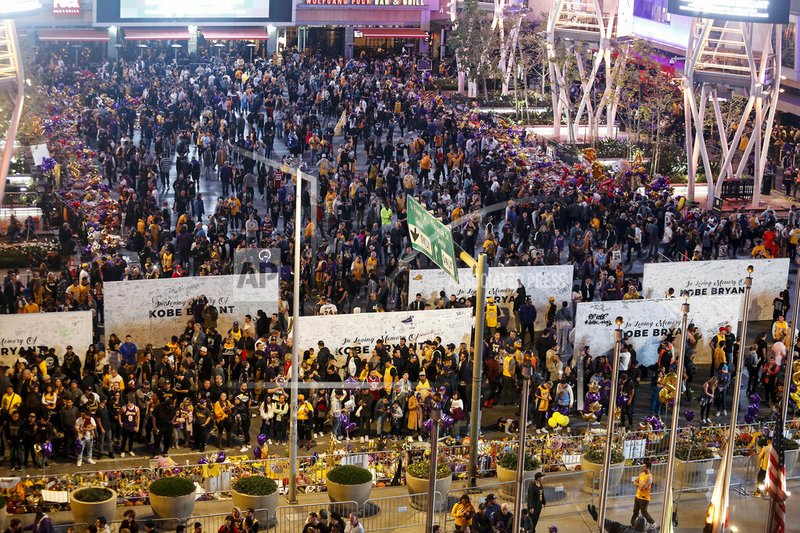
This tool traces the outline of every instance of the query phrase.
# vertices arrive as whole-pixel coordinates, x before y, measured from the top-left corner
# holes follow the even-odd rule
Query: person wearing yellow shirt
[[[4,418],[8,420],[13,412],[17,410],[22,402],[21,396],[14,391],[13,386],[8,385],[0,403],[0,409],[2,412]]]
[[[456,527],[460,530],[465,527],[470,527],[472,524],[472,518],[475,514],[475,510],[470,501],[469,495],[463,494],[458,502],[454,504],[451,510],[451,515],[454,520]]]
[[[419,375],[419,380],[415,389],[415,391],[419,393],[421,398],[421,400],[423,403],[431,391],[431,386],[424,371],[421,371]]]
[[[653,477],[651,471],[651,461],[646,458],[642,464],[642,472],[634,479],[633,483],[636,488],[636,492],[631,523],[635,521],[640,514],[646,519],[649,525],[654,524],[654,520],[647,510],[651,497],[651,489],[653,481]]]
[[[392,362],[390,358],[386,364],[384,371],[383,377],[384,389],[387,394],[391,395],[394,384],[397,380],[397,371]]]
[[[515,378],[514,380],[516,365],[515,357],[513,353],[503,351],[502,370],[502,403],[509,405],[514,404],[515,386]]]
[[[424,185],[426,184],[428,179],[431,168],[432,163],[429,154],[425,152],[420,161],[420,171],[419,176],[420,182]]]
[[[769,458],[771,451],[772,441],[772,437],[767,437],[767,444],[760,448],[757,455],[759,467],[759,471],[757,475],[757,486],[754,495],[758,497],[761,496],[761,491],[764,487],[767,471]]]
[[[227,392],[221,392],[218,401],[214,403],[213,410],[214,419],[217,427],[218,443],[219,448],[223,450],[223,432],[227,432],[227,446],[231,446],[231,415],[233,412],[233,405],[228,399]]]
[[[499,309],[497,305],[494,301],[494,297],[489,297],[488,302],[485,309],[485,325],[489,332],[490,337],[494,335],[494,333],[498,326],[498,315]]]
[[[537,434],[542,432],[541,431],[544,427],[545,421],[549,407],[550,399],[550,393],[552,386],[552,382],[548,381],[536,388],[535,397],[537,403],[536,420],[535,422]]]
[[[458,205],[453,209],[452,214],[452,218],[453,222],[455,222],[459,221],[462,217],[464,213],[464,208],[460,205]]]
[[[40,311],[39,305],[36,302],[27,300],[28,299],[22,299],[23,304],[21,312],[26,314],[35,313],[39,313]]]
[[[789,326],[785,319],[783,315],[779,315],[777,320],[774,323],[772,327],[772,336],[775,341],[783,340],[788,335],[789,331]]]
[[[377,272],[378,264],[378,260],[376,252],[372,251],[366,262],[366,268],[367,276]]]
[[[753,248],[751,252],[751,257],[756,258],[772,258],[772,255],[766,247],[764,246],[763,241],[759,241],[758,245]]]
[[[161,253],[161,267],[162,271],[161,278],[171,278],[173,273],[173,265],[174,263],[173,254],[171,250],[165,246]]]
[[[305,446],[307,450],[311,450],[311,434],[313,411],[311,403],[306,400],[304,395],[300,394],[298,396],[298,409],[297,413],[298,425],[298,432],[299,446],[301,447]]]

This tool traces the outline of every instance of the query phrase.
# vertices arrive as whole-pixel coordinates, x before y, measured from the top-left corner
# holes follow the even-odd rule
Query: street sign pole
[[[407,196],[407,218],[410,241],[413,249],[421,252],[427,256],[451,277],[458,284],[458,271],[451,229],[438,220],[419,203],[410,196]]]
[[[480,253],[477,262],[465,251],[460,254],[461,259],[472,268],[476,279],[475,318],[473,354],[473,368],[471,394],[470,427],[470,460],[468,466],[468,479],[470,487],[476,487],[477,481],[478,444],[480,435],[481,381],[482,377],[485,306],[486,253]]]

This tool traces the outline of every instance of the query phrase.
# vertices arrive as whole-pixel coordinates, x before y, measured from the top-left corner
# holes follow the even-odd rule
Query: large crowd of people
[[[73,458],[79,465],[100,456],[167,455],[176,445],[204,451],[207,446],[249,448],[254,435],[263,433],[274,443],[286,443],[290,417],[288,384],[296,370],[301,382],[297,413],[300,445],[310,449],[321,435],[363,440],[377,436],[418,439],[434,402],[456,421],[449,432],[463,434],[469,415],[474,354],[470,346],[443,345],[437,337],[393,345],[378,343],[370,355],[338,357],[326,345],[301,346],[301,367],[291,368],[291,335],[287,335],[292,276],[301,275],[301,312],[322,314],[454,307],[460,304],[447,293],[432,301],[407,295],[409,270],[430,264],[410,250],[405,197],[413,195],[451,227],[457,246],[471,254],[486,252],[490,266],[572,264],[576,281],[571,302],[537,301],[518,291],[514,307],[518,329],[487,319],[481,406],[515,405],[524,361],[535,364],[535,399],[529,408],[537,431],[546,431],[546,415],[551,409],[575,410],[578,367],[582,366],[585,385],[598,384],[604,404],[613,374],[607,358],[570,344],[575,302],[639,298],[639,281],[630,273],[635,261],[795,256],[800,220],[794,208],[781,218],[771,209],[718,214],[685,204],[665,190],[646,187],[642,195],[629,175],[596,175],[588,165],[570,166],[545,156],[538,138],[497,118],[460,106],[436,91],[429,76],[417,71],[412,57],[343,61],[290,49],[266,62],[248,63],[242,57],[210,58],[197,66],[178,66],[157,58],[106,62],[91,72],[71,72],[43,56],[37,68],[49,95],[74,90],[80,106],[73,115],[74,133],[90,150],[106,189],[118,206],[111,223],[123,236],[121,249],[111,252],[91,247],[92,220],[66,201],[59,225],[60,245],[81,251],[79,264],[55,271],[43,264],[24,277],[12,270],[5,276],[0,307],[10,314],[87,309],[96,314],[95,344],[67,348],[66,353],[26,351],[0,377],[4,437],[13,470],[42,464],[36,446],[52,441],[55,459]],[[253,246],[279,249],[282,296],[278,313],[242,316],[229,330],[217,331],[214,306],[200,299],[193,303],[188,324],[158,346],[118,331],[103,331],[103,282],[231,273],[234,251]],[[685,373],[691,401],[700,402],[705,422],[725,411],[737,339],[724,329],[716,339],[701,339],[690,327],[689,346],[711,342],[715,353],[710,377],[691,398],[696,369],[690,359]],[[782,392],[775,385],[787,348],[783,316],[788,312],[788,293],[776,297],[775,331],[759,337],[745,363],[754,390],[762,385],[772,406]],[[633,425],[634,404],[650,383],[650,414],[661,415],[660,378],[674,368],[675,352],[668,337],[653,368],[639,367],[633,347],[626,346],[620,385],[630,404],[621,406],[623,424]],[[303,243],[292,242],[295,186],[290,176],[261,161],[261,157],[300,163],[317,178],[317,203],[303,190]],[[290,268],[295,247],[301,247],[302,267],[298,274]],[[533,333],[537,313],[546,317],[546,329]],[[218,198],[204,198],[204,191],[220,188]]]

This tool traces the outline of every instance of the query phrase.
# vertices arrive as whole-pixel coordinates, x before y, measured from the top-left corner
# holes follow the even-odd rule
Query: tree
[[[498,74],[496,64],[491,59],[497,49],[491,26],[492,17],[487,13],[480,10],[477,0],[465,0],[464,4],[448,40],[454,52],[460,72],[464,73],[472,87],[476,86],[478,79],[484,79],[484,92],[487,92],[485,78]],[[469,96],[474,96],[476,91],[472,89]]]

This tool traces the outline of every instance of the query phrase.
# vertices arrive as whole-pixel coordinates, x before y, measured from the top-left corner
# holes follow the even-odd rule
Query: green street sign
[[[448,274],[454,281],[458,283],[458,272],[451,230],[432,215],[419,203],[410,196],[407,196],[407,207],[409,232],[412,248],[423,253]]]

